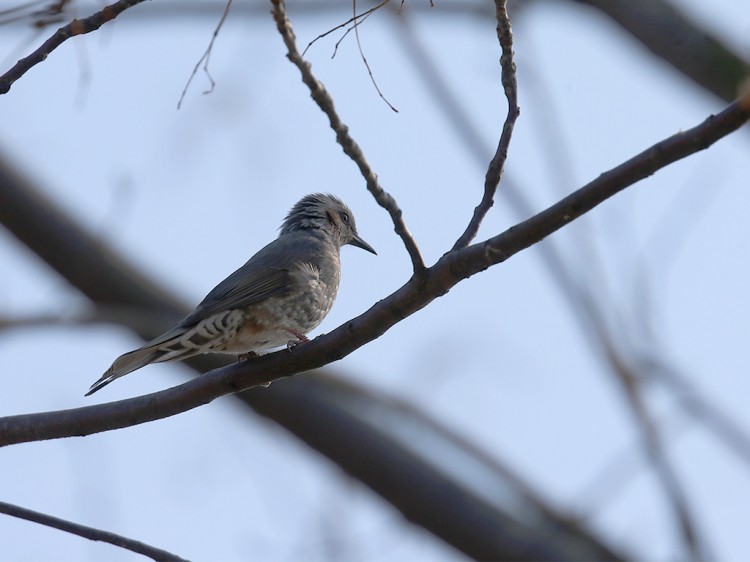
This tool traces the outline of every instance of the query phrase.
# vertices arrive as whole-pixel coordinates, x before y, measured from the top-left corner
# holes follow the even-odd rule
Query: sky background
[[[377,257],[352,247],[342,249],[343,278],[335,308],[313,335],[330,331],[402,285],[411,273],[410,261],[386,214],[368,194],[355,166],[345,157],[286,55],[267,9],[231,13],[214,46],[209,68],[217,86],[209,96],[202,71],[195,77],[178,112],[176,105],[193,68],[203,53],[224,7],[220,2],[211,17],[186,17],[156,8],[175,3],[153,1],[137,6],[96,33],[68,41],[0,98],[0,150],[57,203],[133,263],[192,305],[272,238],[291,205],[310,191],[334,192],[352,207],[361,235],[379,252]],[[606,538],[642,559],[675,558],[678,541],[661,489],[644,463],[628,406],[542,261],[536,247],[467,281],[331,368],[344,378],[410,402],[509,465],[557,507],[593,515],[589,523]],[[122,534],[197,560],[455,560],[462,555],[403,519],[390,506],[284,431],[259,417],[248,420],[228,397],[167,420],[93,436],[2,448],[0,500]],[[702,153],[671,166],[607,202],[551,239],[589,293],[604,303],[609,318],[623,317],[635,345],[659,354],[697,387],[701,395],[744,428],[750,427],[748,366],[750,138],[747,127]],[[492,14],[440,12],[458,4],[447,0],[431,10],[403,7],[413,33],[440,68],[486,148],[478,155],[456,134],[407,51],[398,19],[385,9],[360,27],[361,43],[381,90],[399,112],[392,112],[373,88],[351,35],[330,59],[338,34],[315,43],[307,56],[386,190],[395,196],[428,264],[434,263],[458,238],[480,198],[486,166],[496,144],[507,107],[500,87],[499,48]],[[529,2],[513,19],[521,111],[505,175],[539,210],[663,138],[697,124],[725,106],[648,52],[602,15],[573,2]],[[82,395],[117,356],[141,344],[127,329],[110,326],[53,326],[0,332],[0,415],[57,410],[140,395],[184,382],[179,363],[148,366],[87,399]],[[747,467],[706,429],[681,413],[672,395],[655,387],[647,400],[669,438],[669,453],[688,492],[689,502],[717,560],[746,560],[750,483]],[[0,315],[75,315],[86,311],[87,301],[9,235],[0,229]],[[137,555],[3,516],[0,532],[4,560],[135,560]],[[750,12],[741,0],[674,2],[747,60],[750,56]],[[14,24],[0,34],[0,59],[4,70],[52,33]],[[290,3],[290,15],[301,47],[347,17],[346,12],[301,13]],[[478,239],[498,234],[519,220],[501,189]],[[656,337],[647,336],[636,323],[645,278]],[[613,463],[633,478],[620,479],[616,470],[598,478]],[[91,4],[81,4],[79,17],[92,13]]]

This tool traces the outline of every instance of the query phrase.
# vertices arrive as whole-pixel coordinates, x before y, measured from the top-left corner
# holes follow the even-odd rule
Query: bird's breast
[[[247,307],[244,311],[244,324],[233,339],[226,344],[223,351],[239,353],[268,349],[285,345],[290,341],[296,340],[295,333],[307,334],[320,324],[331,309],[337,293],[339,282],[338,272],[332,275],[325,274],[315,265],[308,263],[301,263],[292,273],[292,282],[287,293]]]

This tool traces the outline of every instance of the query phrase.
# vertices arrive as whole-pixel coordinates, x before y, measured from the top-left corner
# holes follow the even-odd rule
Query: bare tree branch
[[[341,120],[335,109],[333,100],[321,82],[316,79],[312,73],[310,63],[304,60],[299,52],[291,23],[288,18],[285,5],[282,0],[272,0],[274,20],[287,48],[287,57],[300,71],[304,83],[308,86],[312,98],[329,119],[330,125],[336,134],[336,139],[346,154],[355,162],[366,182],[367,187],[379,205],[389,213],[394,224],[395,231],[402,240],[410,257],[415,275],[422,275],[426,269],[425,264],[415,240],[409,231],[402,217],[402,212],[394,198],[380,186],[377,176],[371,168],[359,146],[349,133],[348,128]]]
[[[113,533],[75,523],[59,518],[4,502],[0,502],[0,513],[50,527],[91,540],[105,542],[148,557],[156,561],[186,562],[183,558],[169,552],[129,538]]]
[[[0,95],[8,92],[13,84],[30,69],[47,58],[47,56],[64,42],[74,36],[85,34],[98,30],[101,26],[113,20],[124,11],[144,1],[142,0],[119,0],[95,14],[81,20],[75,19],[68,24],[58,29],[53,36],[46,41],[30,55],[18,61],[13,67],[0,77]]]
[[[413,522],[420,525],[467,555],[482,559],[539,560],[543,551],[548,559],[622,559],[581,528],[550,516],[548,524],[540,525],[534,514],[552,510],[539,499],[530,498],[527,487],[503,496],[510,502],[491,507],[481,498],[465,493],[465,484],[437,471],[446,466],[444,455],[437,467],[426,460],[420,460],[409,447],[395,446],[381,426],[358,421],[347,402],[356,401],[358,414],[367,409],[383,407],[372,394],[347,383],[347,400],[340,399],[341,382],[329,377],[308,376],[278,383],[267,389],[254,389],[236,394],[234,398],[284,427],[387,500]],[[0,221],[51,266],[88,296],[107,309],[132,307],[131,314],[122,314],[119,320],[148,340],[166,329],[172,320],[189,312],[165,291],[147,280],[100,242],[94,240],[50,202],[38,194],[0,159]],[[216,357],[205,356],[184,362],[201,373],[217,365]],[[451,507],[449,511],[434,507],[434,498],[446,498]],[[159,303],[150,316],[137,311],[149,309]],[[377,419],[394,419],[395,411]],[[523,518],[519,510],[527,511],[531,519]],[[519,525],[528,527],[519,536]],[[518,503],[519,494],[526,499]],[[511,520],[503,512],[513,515]]]
[[[627,187],[684,157],[704,149],[739,128],[750,119],[750,92],[719,114],[710,117],[698,126],[667,138],[599,177],[545,210],[490,239],[447,254],[421,276],[413,276],[406,284],[362,314],[329,333],[296,347],[292,351],[284,350],[216,370],[180,386],[146,396],[102,405],[50,413],[22,415],[0,418],[0,445],[72,436],[80,436],[161,419],[208,403],[220,396],[264,384],[337,361],[380,336],[397,323],[424,307],[464,279],[502,262],[553,233]]]
[[[496,0],[497,33],[502,51],[500,62],[502,70],[501,75],[501,80],[508,103],[508,110],[497,149],[490,163],[485,177],[484,194],[480,203],[475,209],[473,216],[466,229],[453,246],[453,251],[465,247],[474,239],[485,216],[493,204],[494,196],[499,184],[508,152],[514,126],[521,110],[518,105],[516,72],[513,49],[512,30],[505,0]]]

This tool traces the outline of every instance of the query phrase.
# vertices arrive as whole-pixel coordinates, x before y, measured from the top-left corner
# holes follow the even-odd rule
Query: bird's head
[[[280,231],[281,235],[299,230],[312,229],[318,229],[328,233],[339,247],[348,244],[356,246],[376,255],[375,250],[358,235],[354,217],[350,209],[338,198],[329,194],[314,193],[304,197],[294,205],[283,222]]]

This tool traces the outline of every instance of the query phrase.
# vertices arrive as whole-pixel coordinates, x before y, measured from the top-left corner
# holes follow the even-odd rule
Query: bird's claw
[[[287,341],[287,349],[291,351],[293,348],[302,343],[308,342],[309,340],[304,334],[295,330],[290,330],[287,331],[297,339]]]
[[[258,355],[257,353],[253,351],[248,351],[250,352],[243,353],[238,355],[238,362],[241,362],[246,361],[254,357],[257,357]]]

